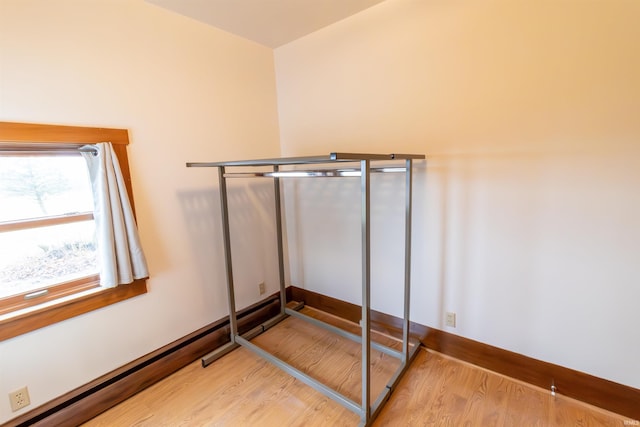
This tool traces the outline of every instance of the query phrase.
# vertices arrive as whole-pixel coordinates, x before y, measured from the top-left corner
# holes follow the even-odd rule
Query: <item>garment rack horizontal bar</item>
[[[274,365],[289,374],[355,413],[362,417],[363,412],[360,405],[337,391],[284,361],[258,346],[252,343],[243,336],[235,336],[235,346],[241,345]],[[420,345],[416,345],[409,349],[409,355],[407,363],[401,364],[392,375],[386,385],[377,396],[377,398],[371,406],[371,414],[370,421],[372,421],[381,409],[388,399],[415,357]]]
[[[292,366],[240,336],[236,336],[236,342],[242,346],[247,348],[269,362],[328,397],[339,403],[348,409],[360,415],[361,411],[360,405],[347,397],[336,391],[302,371]]]
[[[347,169],[327,169],[305,170],[294,170],[271,172],[273,171],[259,172],[233,172],[225,173],[224,178],[251,178],[255,177],[278,178],[293,178],[316,177],[360,177],[362,172],[358,169],[351,168]],[[370,173],[401,173],[406,172],[406,168],[402,167],[389,167],[374,167],[370,169]]]
[[[362,343],[362,337],[357,334],[349,332],[343,329],[327,323],[320,320],[291,309],[285,309],[285,313],[294,317],[301,319],[314,325],[325,329],[329,331],[358,343]],[[401,359],[403,355],[402,352],[381,344],[374,341],[370,342],[371,347],[383,353],[396,358]],[[410,342],[413,346],[417,346],[419,342],[415,341],[416,342]]]
[[[265,321],[259,325],[241,335],[243,338],[250,340],[264,332],[286,318],[288,315],[278,314],[277,315]],[[231,341],[202,357],[201,361],[203,367],[207,367],[211,363],[237,348],[239,345],[235,341]]]
[[[187,162],[186,167],[213,167],[236,166],[261,166],[284,165],[315,164],[339,162],[355,162],[365,160],[377,161],[388,160],[425,159],[425,155],[419,154],[374,154],[352,153],[343,153],[333,152],[328,155],[295,157],[287,157],[267,159],[248,160],[213,162]]]

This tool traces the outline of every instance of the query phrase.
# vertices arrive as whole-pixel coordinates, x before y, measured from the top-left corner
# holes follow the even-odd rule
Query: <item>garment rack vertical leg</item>
[[[286,294],[285,283],[284,264],[283,241],[282,224],[281,201],[280,181],[277,176],[273,178],[274,184],[275,211],[276,223],[277,250],[278,260],[278,267],[281,310],[281,315],[284,316],[286,307]],[[280,170],[278,165],[273,165],[273,172],[276,173]]]
[[[239,346],[235,339],[238,332],[236,311],[231,253],[230,231],[228,208],[227,185],[225,175],[225,166],[218,167],[220,200],[221,206],[222,232],[223,236],[225,265],[227,284],[227,291],[230,327],[230,342],[223,346],[206,355],[202,359],[202,364],[204,368],[211,363]]]
[[[404,302],[403,325],[403,347],[402,351],[403,353],[402,363],[406,365],[409,361],[409,355],[410,301],[411,267],[411,245],[412,223],[412,159],[405,160],[405,196],[406,200],[405,207],[405,252],[404,256],[405,260],[404,277]]]
[[[370,351],[371,347],[370,338],[370,164],[369,160],[361,160],[361,205],[362,237],[362,318],[361,322],[362,344],[362,378],[361,425],[368,425],[371,416],[370,397]]]
[[[230,336],[231,342],[235,342],[235,336],[238,332],[237,323],[233,275],[231,252],[230,227],[228,209],[227,185],[225,176],[225,168],[220,166],[219,171],[221,209],[223,228],[224,250],[228,292],[228,302],[230,317]]]

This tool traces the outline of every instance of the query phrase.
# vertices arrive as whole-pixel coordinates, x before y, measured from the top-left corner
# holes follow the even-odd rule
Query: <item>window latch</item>
[[[49,293],[49,291],[48,289],[44,289],[42,290],[41,290],[24,295],[24,299],[27,300],[28,300],[40,297],[45,295]]]

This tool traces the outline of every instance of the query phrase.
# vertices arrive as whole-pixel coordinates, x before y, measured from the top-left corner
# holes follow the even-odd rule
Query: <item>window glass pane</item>
[[[74,223],[0,233],[0,298],[9,296],[83,277],[97,274],[95,235],[94,220]]]
[[[3,155],[0,151],[0,222],[60,215],[72,213],[93,211],[93,201],[88,172],[85,160],[79,155],[53,155],[21,156]]]

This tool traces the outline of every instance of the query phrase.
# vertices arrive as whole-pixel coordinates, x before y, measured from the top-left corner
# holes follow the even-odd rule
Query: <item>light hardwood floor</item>
[[[358,426],[359,417],[245,349],[239,348],[205,368],[197,361],[88,422],[84,427],[113,426],[258,426],[262,427],[315,426]],[[558,395],[554,397],[547,391],[534,387],[422,348],[411,367],[375,421],[374,426],[620,426],[631,425],[632,420]],[[252,341],[286,361],[338,390],[355,401],[360,401],[360,345],[294,318],[289,318]],[[374,351],[372,355],[372,394],[373,400],[398,366],[396,359]],[[356,325],[348,324],[306,307],[305,312],[353,329]],[[392,338],[376,335],[376,340],[389,345],[396,344]]]

